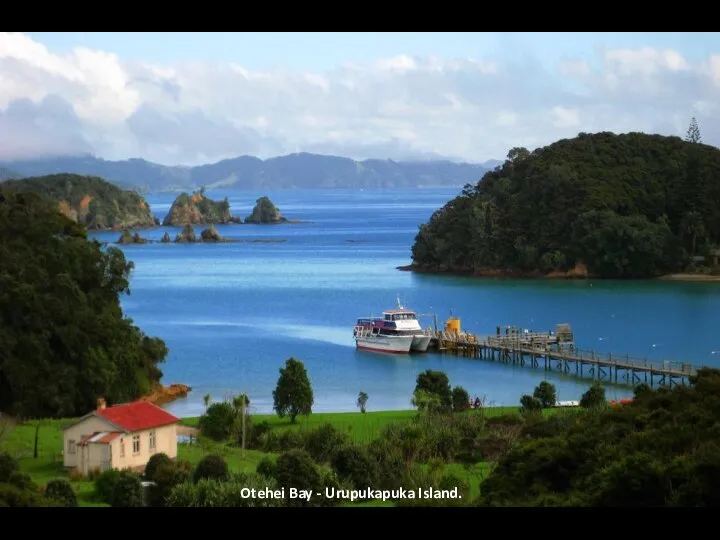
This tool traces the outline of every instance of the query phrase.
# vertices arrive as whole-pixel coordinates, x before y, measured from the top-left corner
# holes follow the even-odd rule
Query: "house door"
[[[111,468],[112,458],[112,450],[110,445],[103,445],[102,459],[101,464],[101,470],[105,471]]]

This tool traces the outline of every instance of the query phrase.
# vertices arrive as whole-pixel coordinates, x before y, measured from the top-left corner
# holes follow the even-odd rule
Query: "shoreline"
[[[557,271],[546,274],[538,271],[525,273],[519,272],[512,272],[493,269],[475,271],[441,270],[422,268],[409,264],[395,267],[397,270],[421,274],[438,275],[484,279],[529,280],[574,280],[621,281],[668,281],[691,282],[720,282],[720,275],[715,275],[699,273],[677,273],[648,278],[629,279],[615,278],[605,278],[589,275],[583,266],[579,265],[566,272]]]
[[[175,383],[168,385],[158,385],[149,393],[139,399],[139,401],[144,401],[149,402],[157,406],[161,406],[170,403],[179,399],[186,398],[192,389],[189,385]]]

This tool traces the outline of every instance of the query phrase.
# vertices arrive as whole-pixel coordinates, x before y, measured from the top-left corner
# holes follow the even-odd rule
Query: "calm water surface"
[[[163,367],[165,383],[179,382],[193,386],[189,397],[166,406],[174,413],[186,417],[202,413],[202,397],[209,392],[216,401],[231,393],[248,392],[255,413],[272,412],[272,392],[285,359],[293,356],[305,362],[315,393],[314,411],[354,411],[357,393],[364,390],[369,396],[368,410],[408,409],[417,374],[429,368],[446,371],[451,381],[490,403],[517,405],[521,393],[529,393],[545,377],[557,386],[560,400],[577,400],[590,382],[530,368],[515,368],[486,361],[434,355],[396,356],[355,350],[352,329],[357,317],[375,315],[394,305],[398,294],[405,305],[422,313],[436,313],[441,324],[451,313],[461,318],[463,328],[481,334],[494,333],[497,324],[552,331],[557,323],[571,323],[579,348],[720,366],[720,283],[508,281],[417,275],[395,269],[410,262],[410,249],[419,225],[459,191],[450,189],[431,190],[357,190],[256,192],[228,191],[207,192],[216,199],[228,196],[234,215],[248,216],[258,196],[268,195],[288,218],[307,221],[303,224],[218,226],[219,234],[244,242],[213,245],[152,244],[122,247],[136,266],[131,279],[131,295],[122,299],[126,313],[149,334],[163,338],[171,350]],[[146,197],[160,220],[169,210],[174,195],[160,194]],[[141,234],[158,241],[167,229],[173,238],[180,228],[162,227]],[[608,386],[608,397],[621,398],[631,391]],[[116,241],[117,233],[96,233],[99,240]],[[429,317],[421,321],[424,327],[433,324]]]

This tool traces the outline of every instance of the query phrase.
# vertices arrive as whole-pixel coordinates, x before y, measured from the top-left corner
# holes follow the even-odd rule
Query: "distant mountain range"
[[[146,192],[194,190],[204,186],[208,189],[221,188],[274,190],[304,188],[382,188],[405,187],[461,187],[468,183],[475,184],[486,172],[503,162],[491,160],[481,164],[473,164],[437,161],[398,162],[390,160],[370,159],[359,162],[349,158],[305,153],[298,153],[264,160],[255,157],[243,156],[200,166],[164,166],[141,159],[132,159],[121,161],[108,161],[91,156],[63,157],[6,162],[0,162],[0,179],[68,173],[101,177],[121,187]]]

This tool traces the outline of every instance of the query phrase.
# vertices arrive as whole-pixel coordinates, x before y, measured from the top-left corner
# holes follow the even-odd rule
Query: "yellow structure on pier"
[[[446,321],[445,332],[459,334],[461,333],[461,328],[460,319],[456,317],[451,317]]]

